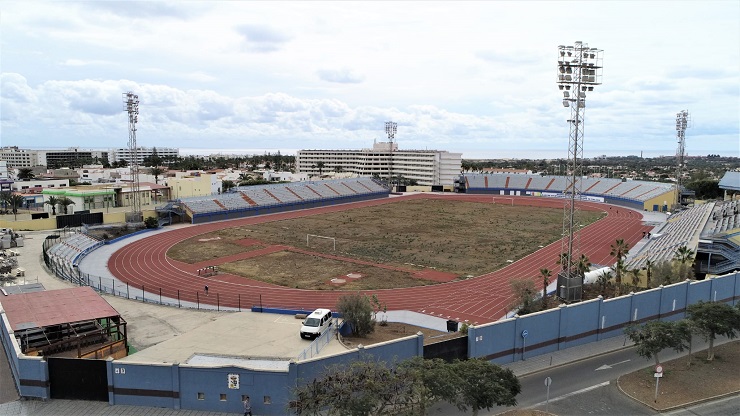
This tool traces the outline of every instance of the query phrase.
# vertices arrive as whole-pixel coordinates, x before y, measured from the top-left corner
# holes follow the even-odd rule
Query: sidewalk
[[[517,377],[522,376],[545,370],[549,368],[570,363],[630,347],[635,344],[624,336],[616,336],[599,341],[581,345],[561,350],[532,357],[526,357],[526,359],[507,364],[501,364],[502,367],[511,369]]]

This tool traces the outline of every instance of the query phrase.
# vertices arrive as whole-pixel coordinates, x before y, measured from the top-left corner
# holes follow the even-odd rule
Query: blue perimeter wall
[[[686,306],[702,301],[716,301],[736,305],[740,300],[740,272],[700,281],[687,281],[606,300],[600,298],[571,305],[562,305],[558,308],[478,326],[471,326],[468,330],[468,357],[473,358],[483,358],[500,364],[513,362],[524,358],[543,354],[611,337],[622,336],[625,326],[656,320],[675,321],[686,317]]]
[[[286,414],[293,387],[320,377],[328,366],[346,364],[361,359],[381,360],[390,363],[423,355],[423,336],[416,335],[393,341],[374,345],[331,356],[290,362],[287,370],[255,370],[234,366],[209,367],[180,364],[131,363],[134,354],[125,361],[108,360],[109,404],[148,406],[238,413],[242,411],[241,395],[250,395],[255,414]],[[597,299],[483,325],[468,327],[468,357],[483,358],[496,363],[509,363],[517,360],[603,339],[623,335],[623,329],[630,324],[658,320],[676,320],[686,317],[686,306],[702,301],[718,301],[734,305],[740,302],[740,272],[701,281],[687,281],[609,300]],[[1,330],[2,339],[20,395],[25,397],[48,398],[50,390],[47,363],[39,357],[26,357],[21,354],[6,317],[3,312]],[[239,389],[230,389],[227,382],[229,374],[239,374]],[[526,338],[521,337],[526,329]]]

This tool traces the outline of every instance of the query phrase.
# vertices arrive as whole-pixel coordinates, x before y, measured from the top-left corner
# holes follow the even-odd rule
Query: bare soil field
[[[261,246],[282,245],[391,266],[410,271],[424,269],[453,273],[460,278],[476,276],[499,269],[511,261],[519,259],[560,238],[562,230],[562,210],[558,209],[473,202],[437,200],[410,200],[395,203],[222,230],[197,236],[173,246],[168,252],[168,257],[190,263],[217,258],[246,251],[248,247],[237,243],[245,239],[263,242]],[[281,253],[220,265],[219,269],[233,274],[292,287],[311,289],[370,289],[411,286],[432,283],[400,271],[396,273],[387,269],[296,253]],[[328,283],[330,279],[357,272],[364,274],[362,279],[339,287]],[[588,224],[602,218],[603,212],[582,211],[582,223]],[[332,240],[311,237],[307,247],[307,234],[336,238],[336,252]]]
[[[619,385],[623,392],[644,403],[658,410],[662,410],[690,403],[702,399],[740,391],[740,340],[715,347],[715,361],[706,361],[706,351],[697,352],[691,355],[691,367],[688,366],[689,356],[662,363],[664,376],[660,379],[658,402],[654,402],[655,392],[655,380],[653,367],[622,376],[618,380]]]
[[[343,337],[342,342],[347,346],[352,347],[361,344],[365,346],[396,339],[416,334],[421,331],[424,335],[424,343],[425,345],[462,336],[459,332],[448,333],[403,323],[389,322],[385,325],[376,324],[374,332],[363,338],[355,337]]]

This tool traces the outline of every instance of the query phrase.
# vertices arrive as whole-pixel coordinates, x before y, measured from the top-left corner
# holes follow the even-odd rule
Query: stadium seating
[[[181,202],[193,216],[213,214],[220,215],[227,215],[231,212],[241,212],[251,209],[278,207],[284,205],[306,203],[318,201],[387,194],[391,191],[374,178],[351,178],[348,179],[321,181],[282,183],[254,186],[237,187],[231,192],[212,196],[183,198]]]

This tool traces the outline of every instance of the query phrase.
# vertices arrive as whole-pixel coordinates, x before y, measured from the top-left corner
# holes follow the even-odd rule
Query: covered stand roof
[[[736,191],[740,191],[740,171],[727,171],[719,183],[719,188],[724,189]]]
[[[41,328],[53,325],[86,321],[102,318],[119,316],[118,312],[90,287],[79,287],[67,289],[55,290],[18,294],[2,297],[0,301],[13,331],[35,328]]]

